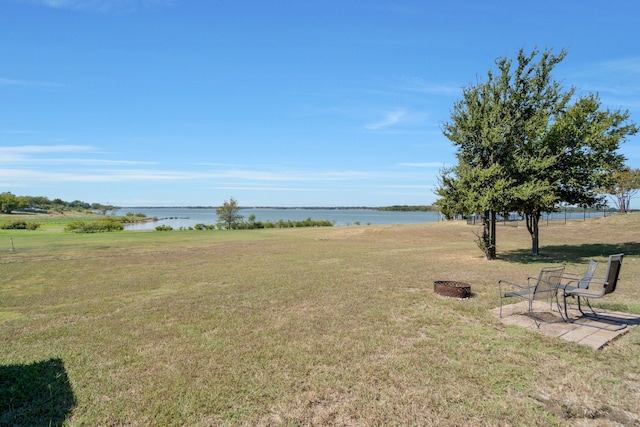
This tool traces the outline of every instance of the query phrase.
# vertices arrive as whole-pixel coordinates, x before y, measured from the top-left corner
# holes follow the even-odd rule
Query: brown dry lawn
[[[530,239],[525,227],[500,226],[497,231],[499,260],[485,261],[474,242],[476,228],[460,222],[407,225],[215,232],[184,231],[79,235],[44,230],[0,232],[0,367],[24,367],[40,361],[61,360],[71,393],[65,402],[49,399],[63,413],[52,420],[69,426],[92,425],[293,425],[640,425],[640,333],[637,327],[599,352],[517,327],[505,327],[488,311],[498,305],[498,279],[521,281],[546,265],[565,263],[568,271],[580,271],[592,257],[604,262],[610,253],[625,252],[619,290],[602,301],[614,309],[640,313],[640,216],[636,214],[570,222],[552,222],[541,227],[541,257],[529,257]],[[433,280],[460,280],[472,284],[473,297],[467,300],[450,299],[433,294]],[[0,383],[0,424],[30,419],[18,412],[6,381]],[[14,240],[16,252],[9,252],[9,238]]]

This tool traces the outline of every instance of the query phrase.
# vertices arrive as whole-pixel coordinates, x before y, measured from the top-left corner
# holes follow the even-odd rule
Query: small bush
[[[166,225],[159,225],[161,226],[156,226],[155,229],[157,231],[171,231],[174,229],[170,226]]]
[[[216,226],[214,225],[208,225],[203,223],[199,223],[194,226],[196,230],[215,230]]]
[[[40,227],[40,223],[29,223],[23,220],[16,220],[14,221],[6,221],[4,224],[0,225],[0,229],[18,229],[35,230]]]
[[[69,223],[65,229],[67,231],[78,233],[94,233],[101,232],[122,231],[124,228],[122,222],[112,219],[103,219],[93,222],[87,222],[79,220]]]

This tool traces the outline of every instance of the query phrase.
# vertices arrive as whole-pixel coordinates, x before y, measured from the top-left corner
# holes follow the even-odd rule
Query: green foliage
[[[609,176],[609,180],[603,185],[602,191],[610,195],[615,205],[620,211],[622,213],[629,213],[631,208],[630,205],[631,200],[640,189],[640,169],[633,169],[626,167],[621,170],[615,172]]]
[[[130,218],[138,218],[136,219],[146,218],[146,215],[143,213],[126,212],[125,217]]]
[[[496,61],[497,71],[489,71],[486,82],[463,88],[463,99],[455,103],[450,122],[444,124],[443,133],[457,148],[458,165],[441,172],[440,186],[435,192],[442,197],[436,203],[446,215],[478,213],[503,212],[518,212],[524,214],[532,240],[532,254],[538,255],[538,223],[542,213],[554,212],[563,203],[585,207],[596,206],[603,202],[599,191],[610,174],[621,167],[624,157],[616,151],[626,137],[637,132],[636,125],[630,122],[628,112],[603,110],[597,95],[582,96],[572,103],[575,89],[563,90],[559,82],[554,80],[551,71],[568,54],[563,50],[556,56],[549,50],[542,52],[535,49],[529,55],[520,50],[516,64],[504,57]],[[495,247],[495,236],[490,236],[491,242]]]
[[[4,224],[0,225],[0,229],[18,229],[35,230],[39,228],[41,224],[32,222],[27,222],[23,220],[16,220],[12,221],[6,221]]]
[[[74,221],[70,223],[65,227],[65,231],[77,233],[94,233],[103,232],[122,231],[124,227],[122,222],[116,219],[107,218],[105,219],[101,219],[96,221],[88,222],[81,220]]]
[[[125,216],[111,217],[111,219],[119,221],[125,224],[135,223],[142,222],[146,221],[148,219],[146,215],[142,213],[134,213],[128,212]],[[157,218],[153,219],[157,220]]]
[[[327,220],[312,220],[310,217],[301,221],[286,220],[281,219],[274,223],[269,221],[264,222],[242,223],[237,224],[237,228],[248,229],[273,228],[289,228],[312,227],[330,227],[334,226],[334,222]]]
[[[155,229],[157,231],[172,231],[173,229],[174,228],[168,225],[159,225],[161,226],[156,226]]]
[[[199,223],[194,225],[195,230],[215,230],[217,226],[213,225],[208,225],[203,223]]]
[[[9,214],[14,210],[24,207],[24,201],[9,192],[0,193],[0,213],[4,213]]]
[[[376,208],[376,210],[381,211],[404,212],[429,212],[438,210],[435,206],[421,205],[392,205],[394,206],[389,206]]]
[[[255,221],[255,216],[251,215],[248,222],[238,221],[233,224],[232,229],[240,230],[261,229],[284,228],[320,227],[330,227],[334,226],[334,222],[327,220],[312,220],[310,217],[304,220],[300,221],[285,220],[281,219],[276,222],[266,221]],[[216,229],[216,225],[208,225],[200,223],[194,226],[194,230],[214,230]],[[219,222],[217,225],[217,229],[224,229],[226,225]]]
[[[85,211],[89,210],[100,211],[104,213],[109,210],[114,210],[118,207],[96,203],[89,204],[89,203],[77,200],[70,202],[57,198],[53,200],[43,196],[14,196],[10,193],[2,193],[0,196],[0,212],[11,213],[2,208],[4,196],[9,195],[15,199],[13,203],[17,202],[17,206],[12,207],[12,210],[25,209],[33,210],[54,211],[62,212],[63,211]]]
[[[223,224],[224,228],[230,230],[236,228],[236,224],[244,218],[239,214],[240,207],[235,199],[231,198],[229,201],[225,201],[222,206],[216,209],[216,213],[218,217],[219,222]]]

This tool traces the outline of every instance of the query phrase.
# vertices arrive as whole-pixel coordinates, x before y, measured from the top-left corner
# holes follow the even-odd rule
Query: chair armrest
[[[573,279],[578,280],[584,277],[585,274],[583,273],[569,273],[567,272],[562,274],[562,278],[564,279],[575,280]]]
[[[593,278],[587,281],[587,287],[579,287],[579,285],[582,280],[577,280],[571,281],[567,284],[562,287],[566,296],[583,296],[587,297],[595,295],[602,293],[602,289],[607,285],[607,281],[602,278],[597,279]],[[569,283],[575,283],[575,286],[570,286]],[[596,285],[597,289],[592,288],[593,285]]]
[[[565,296],[571,296],[589,298],[598,298],[604,296],[604,283],[601,289],[595,290],[597,289],[591,289],[577,288],[565,291]]]
[[[583,278],[577,277],[578,278],[573,278],[563,283],[562,280],[559,286],[559,289],[576,288],[578,287],[582,279]],[[562,278],[565,279],[565,277]]]
[[[504,284],[516,287],[520,289],[530,289],[530,287],[528,284],[527,286],[520,284],[512,282],[505,280],[499,280],[498,285],[499,283],[499,287],[501,287],[503,283]]]

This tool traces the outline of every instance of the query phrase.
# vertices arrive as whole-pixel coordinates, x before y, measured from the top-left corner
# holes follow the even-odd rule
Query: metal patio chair
[[[564,287],[563,294],[564,311],[565,317],[569,320],[567,309],[567,297],[576,297],[578,302],[578,309],[583,316],[599,316],[592,308],[589,300],[603,297],[614,292],[616,288],[620,272],[624,254],[620,253],[609,256],[607,269],[604,277],[592,277],[588,280],[571,281]],[[581,301],[582,299],[586,302],[592,313],[588,314],[583,311]]]
[[[581,274],[577,273],[569,273],[565,272],[563,275],[562,280],[560,287],[562,289],[565,291],[579,289],[587,289],[589,285],[595,274],[598,264],[597,260],[591,259],[587,267],[585,272]]]
[[[533,300],[549,300],[551,309],[553,303],[553,299],[557,298],[557,294],[565,267],[546,267],[541,269],[538,277],[527,277],[527,286],[505,280],[499,280],[500,304],[500,317],[502,317],[502,311],[503,299],[508,298],[517,298],[523,300],[528,301],[528,313],[533,317],[535,324],[539,327],[538,319],[533,315]]]

